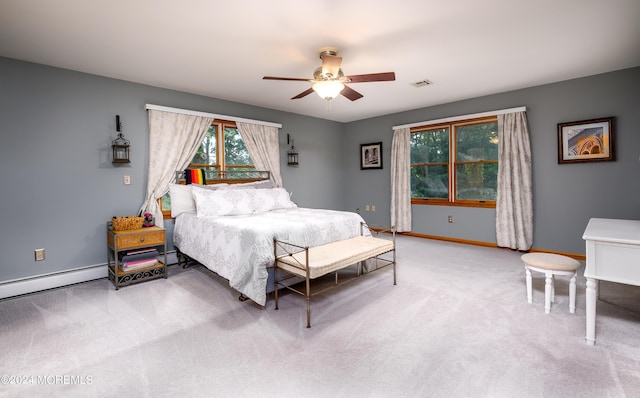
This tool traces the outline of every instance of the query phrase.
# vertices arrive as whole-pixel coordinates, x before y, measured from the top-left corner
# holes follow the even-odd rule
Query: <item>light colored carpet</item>
[[[576,315],[568,312],[568,279],[559,277],[556,282],[556,302],[549,315],[544,313],[544,277],[534,274],[534,304],[527,304],[524,271],[518,252],[399,236],[398,241],[398,285],[393,287],[391,269],[375,272],[312,299],[312,328],[307,330],[304,298],[290,293],[282,294],[279,311],[275,311],[272,296],[264,308],[250,301],[240,302],[225,280],[199,266],[184,270],[175,265],[168,268],[170,277],[116,290],[106,279],[0,301],[0,396],[131,397],[612,397],[638,397],[640,392],[640,288],[602,282],[598,310],[595,348],[585,344],[584,277],[579,277]]]

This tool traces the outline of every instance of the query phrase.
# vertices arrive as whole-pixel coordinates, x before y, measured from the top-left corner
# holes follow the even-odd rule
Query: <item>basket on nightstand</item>
[[[143,227],[144,217],[132,216],[121,216],[117,217],[112,218],[113,231],[124,231],[128,230],[139,229]]]

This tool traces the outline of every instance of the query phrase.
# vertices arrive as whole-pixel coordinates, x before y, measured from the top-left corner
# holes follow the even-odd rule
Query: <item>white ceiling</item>
[[[640,0],[628,0],[276,0],[174,0],[0,0],[0,55],[109,77],[332,120],[346,122],[469,98],[632,67],[640,65]],[[341,96],[328,104],[314,93],[296,101],[289,98],[307,89],[312,83],[262,80],[263,75],[310,78],[320,62],[317,49],[327,46],[338,47],[345,75],[394,71],[397,81],[351,84],[365,98],[352,102]],[[426,79],[434,85],[416,88],[411,84]]]

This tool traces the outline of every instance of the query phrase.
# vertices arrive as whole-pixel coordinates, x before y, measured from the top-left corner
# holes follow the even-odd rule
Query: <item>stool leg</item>
[[[550,313],[551,305],[551,297],[553,286],[553,280],[552,275],[550,272],[546,272],[545,275],[545,313]]]
[[[569,292],[570,300],[570,313],[575,313],[575,305],[576,285],[576,273],[575,273],[571,276],[570,281],[570,294]]]
[[[531,304],[532,302],[532,277],[531,272],[525,265],[526,278],[527,298],[528,303]]]
[[[555,277],[552,272],[551,277],[551,302],[554,303],[555,303]]]

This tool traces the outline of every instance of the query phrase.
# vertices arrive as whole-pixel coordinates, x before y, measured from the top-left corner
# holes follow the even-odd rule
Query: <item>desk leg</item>
[[[586,343],[589,345],[595,345],[595,331],[596,309],[596,305],[597,293],[596,289],[597,285],[597,281],[591,278],[587,278],[586,287]]]

